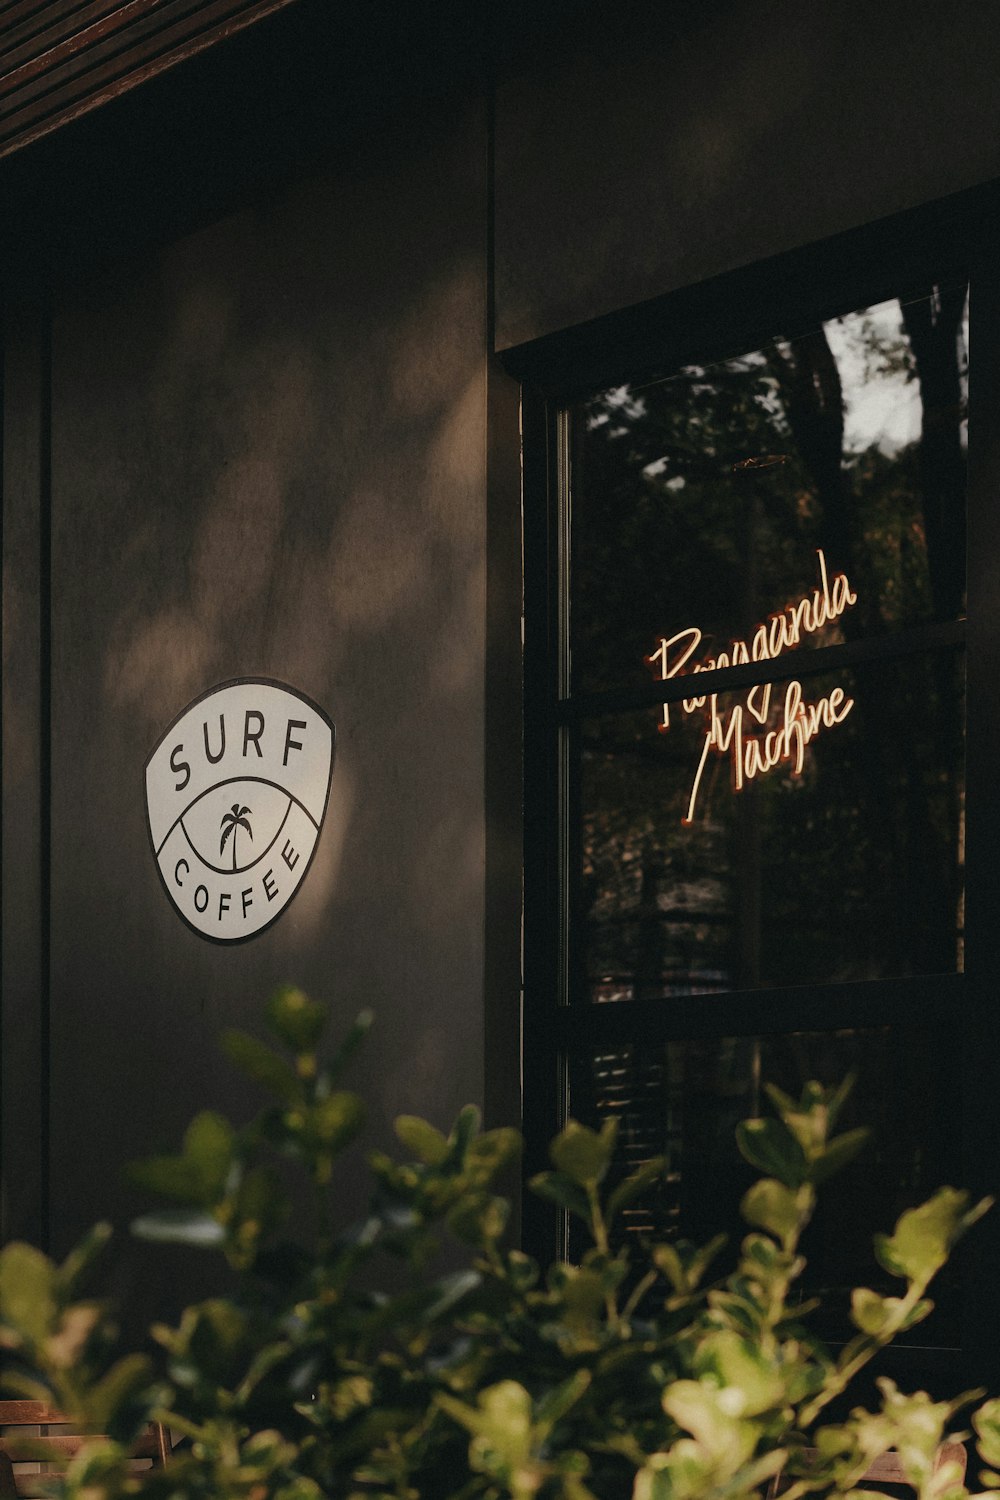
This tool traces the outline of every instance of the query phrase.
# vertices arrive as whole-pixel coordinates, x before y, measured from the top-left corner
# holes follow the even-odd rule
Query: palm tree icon
[[[220,843],[220,856],[223,851],[230,834],[233,834],[233,870],[237,870],[236,847],[237,842],[236,833],[237,828],[244,828],[252,841],[253,836],[251,827],[246,815],[252,815],[251,808],[234,803],[230,811],[223,815],[220,825],[223,831]]]

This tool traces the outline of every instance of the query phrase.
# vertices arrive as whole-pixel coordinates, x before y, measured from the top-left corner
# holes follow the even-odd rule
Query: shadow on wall
[[[221,1026],[254,1026],[271,986],[290,978],[332,1003],[341,1025],[365,1004],[376,1009],[377,1027],[351,1078],[370,1100],[370,1142],[385,1140],[399,1111],[426,1112],[446,1124],[465,1100],[482,1096],[484,895],[485,409],[482,140],[462,117],[434,119],[422,135],[397,130],[259,206],[68,290],[55,316],[53,340],[53,597],[51,1182],[55,1241],[65,1245],[93,1218],[96,1178],[109,1216],[123,1223],[140,1205],[116,1179],[120,1162],[173,1144],[195,1110],[214,1104],[243,1119],[246,1101],[215,1046]],[[307,878],[276,926],[250,943],[222,949],[188,930],[166,900],[147,844],[141,768],[164,729],[199,693],[239,675],[282,679],[320,703],[337,725],[336,755],[328,814]],[[122,1255],[130,1300],[150,1296],[156,1279]]]
[[[334,900],[351,821],[362,838],[373,836],[372,776],[395,805],[399,855],[407,846],[421,857],[404,885],[427,927],[445,927],[468,902],[468,883],[482,880],[481,808],[466,795],[436,808],[425,784],[447,773],[449,759],[482,755],[469,717],[479,713],[484,653],[483,378],[479,345],[481,290],[478,265],[468,261],[438,280],[398,325],[369,327],[367,348],[341,351],[333,329],[285,326],[277,308],[262,327],[251,323],[232,284],[190,263],[179,268],[195,281],[180,287],[169,335],[138,399],[148,504],[123,546],[102,671],[109,708],[138,725],[150,745],[175,714],[208,685],[243,672],[287,679],[329,707],[339,732],[329,812],[313,868],[295,902],[288,932],[297,946],[319,930]],[[117,442],[104,450],[102,488],[120,492],[134,483],[135,454]],[[414,819],[412,784],[424,790],[425,817]]]

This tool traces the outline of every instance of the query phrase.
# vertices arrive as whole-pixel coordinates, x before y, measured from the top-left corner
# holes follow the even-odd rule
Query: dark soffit
[[[0,20],[0,158],[8,155],[288,5],[295,0],[82,0],[13,0]]]
[[[244,7],[244,23],[181,55],[83,112],[0,156],[0,306],[58,281],[192,231],[243,207],[268,201],[281,184],[322,171],[332,149],[347,149],[406,112],[431,116],[450,98],[487,95],[494,73],[561,44],[580,9],[599,0],[465,0],[368,0],[354,7],[327,0],[264,0],[250,9],[249,0],[225,0]],[[97,0],[0,0],[0,75],[14,14],[54,10],[88,12]],[[107,9],[151,11],[152,0],[98,0]],[[189,15],[209,7],[183,0]],[[160,13],[182,0],[158,0]],[[5,101],[0,92],[0,126]]]

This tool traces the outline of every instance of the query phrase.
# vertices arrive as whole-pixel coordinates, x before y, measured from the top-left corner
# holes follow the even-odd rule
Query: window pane
[[[821,674],[761,689],[671,706],[666,730],[659,709],[583,721],[576,745],[580,825],[571,943],[585,1000],[664,999],[678,994],[959,971],[963,966],[964,814],[964,653],[941,650],[848,671]]]
[[[655,655],[665,640],[689,654],[684,670],[745,645],[752,652],[756,626],[784,612],[788,635],[782,649],[825,645],[964,614],[965,570],[966,292],[959,286],[904,305],[895,300],[830,322],[811,334],[708,367],[689,367],[663,380],[609,389],[570,409],[572,691],[640,686],[664,675]],[[814,592],[822,599],[838,573],[847,581],[839,611],[812,608]]]
[[[685,1239],[701,1244],[724,1230],[731,1243],[719,1266],[729,1268],[745,1227],[738,1214],[739,1199],[756,1176],[735,1148],[734,1131],[739,1120],[770,1110],[761,1085],[770,1081],[798,1098],[804,1081],[815,1078],[830,1087],[854,1071],[857,1081],[838,1128],[868,1127],[873,1135],[858,1160],[821,1188],[818,1211],[802,1246],[808,1262],[804,1283],[806,1292],[822,1290],[830,1305],[813,1326],[827,1335],[845,1335],[849,1287],[864,1284],[895,1295],[899,1285],[877,1267],[872,1251],[873,1232],[890,1230],[899,1214],[955,1178],[961,1150],[957,1124],[953,1037],[935,1031],[883,1029],[608,1046],[571,1063],[571,1114],[592,1126],[612,1117],[619,1121],[618,1149],[612,1181],[659,1154],[667,1157],[666,1176],[660,1189],[622,1215],[618,1238]],[[937,1312],[909,1336],[910,1343],[958,1343],[959,1263],[953,1262],[932,1289]],[[585,1247],[576,1239],[571,1247],[576,1254]]]

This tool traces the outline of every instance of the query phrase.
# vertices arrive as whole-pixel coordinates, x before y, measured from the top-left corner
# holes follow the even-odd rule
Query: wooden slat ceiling
[[[7,155],[290,3],[295,0],[124,0],[0,0],[0,158]]]

